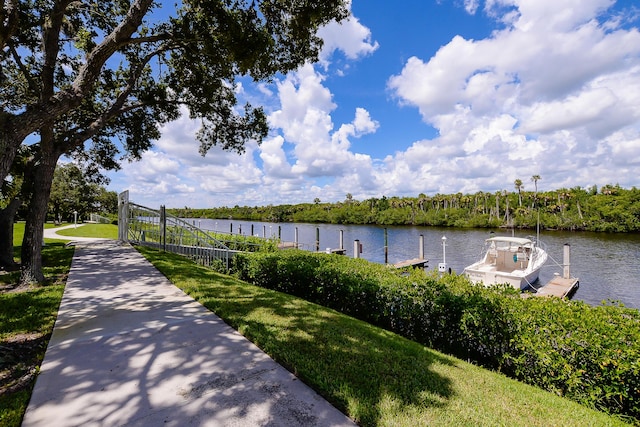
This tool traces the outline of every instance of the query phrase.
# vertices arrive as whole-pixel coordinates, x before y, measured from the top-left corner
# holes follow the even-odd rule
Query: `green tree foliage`
[[[486,228],[509,227],[536,229],[539,219],[541,228],[552,229],[615,232],[640,232],[640,190],[636,188],[624,189],[617,185],[606,185],[599,190],[595,187],[585,189],[578,187],[542,192],[521,190],[514,193],[503,191],[492,193],[459,194],[427,196],[421,193],[418,197],[382,197],[358,201],[352,198],[348,202],[322,203],[260,207],[215,208],[208,209],[172,210],[175,215],[214,218],[233,218],[242,220],[311,222],[357,224],[412,225]]]
[[[286,73],[309,61],[316,61],[322,43],[315,33],[323,24],[347,17],[347,0],[310,1],[306,0],[276,1],[266,0],[187,0],[174,11],[169,1],[162,4],[150,0],[82,2],[68,0],[40,1],[5,0],[0,11],[0,120],[0,181],[6,179],[19,149],[29,136],[36,160],[29,176],[29,211],[22,249],[23,282],[42,281],[41,254],[42,228],[57,160],[65,154],[107,169],[116,169],[121,158],[136,159],[160,136],[160,126],[179,117],[185,111],[203,124],[198,135],[202,156],[213,146],[242,152],[246,140],[261,141],[267,134],[267,121],[262,108],[240,103],[236,96],[237,79],[243,75],[257,81],[268,80],[278,73]],[[118,139],[124,150],[119,154]]]
[[[117,193],[108,191],[98,184],[89,173],[83,171],[76,165],[72,163],[58,165],[55,171],[49,202],[49,214],[55,221],[74,220],[74,212],[78,213],[77,218],[87,219],[91,213],[117,213]]]

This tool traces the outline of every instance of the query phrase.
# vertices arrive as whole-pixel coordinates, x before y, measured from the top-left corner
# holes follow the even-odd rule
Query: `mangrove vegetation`
[[[179,217],[220,219],[227,218],[252,221],[351,224],[406,225],[482,228],[511,227],[529,229],[535,229],[538,224],[544,229],[571,230],[606,232],[631,232],[640,231],[640,190],[636,188],[626,189],[616,185],[606,185],[600,188],[595,186],[587,188],[578,187],[540,192],[523,190],[522,180],[515,180],[513,191],[479,192],[472,194],[437,194],[430,196],[421,193],[416,197],[389,197],[371,198],[360,201],[347,194],[344,201],[331,203],[323,202],[317,198],[311,203],[260,206],[253,207],[241,206],[200,209],[189,208],[171,209],[171,213]]]

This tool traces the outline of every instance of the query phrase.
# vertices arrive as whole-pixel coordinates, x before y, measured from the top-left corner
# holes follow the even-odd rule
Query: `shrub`
[[[471,284],[465,277],[454,275],[439,276],[421,271],[398,271],[383,265],[341,256],[292,250],[274,253],[240,253],[234,257],[232,269],[240,278],[256,285],[288,293],[334,309],[392,331],[430,347],[503,372],[517,379],[570,398],[588,406],[640,420],[640,313],[636,310],[613,305],[592,307],[584,303],[553,298],[521,298],[510,288],[487,288]]]

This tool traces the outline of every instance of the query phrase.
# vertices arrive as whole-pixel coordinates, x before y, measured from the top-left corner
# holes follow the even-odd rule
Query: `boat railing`
[[[548,253],[547,249],[547,245],[545,243],[534,236],[528,236],[529,239],[533,242],[534,242],[534,248],[537,247],[539,248],[546,253]],[[533,250],[531,256],[531,260],[530,265],[533,265],[540,255],[540,251]]]

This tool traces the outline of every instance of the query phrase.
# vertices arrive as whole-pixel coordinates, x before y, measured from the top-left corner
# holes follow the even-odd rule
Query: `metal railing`
[[[91,213],[90,216],[89,221],[91,222],[103,224],[109,224],[113,221],[111,219],[100,215],[95,213]]]
[[[209,266],[221,262],[228,271],[230,259],[237,250],[231,250],[228,246],[205,231],[177,217],[167,214],[164,206],[157,210],[130,202],[128,196],[128,190],[119,195],[119,219],[118,223],[119,231],[119,240],[138,245],[148,246],[189,257],[202,265]]]

